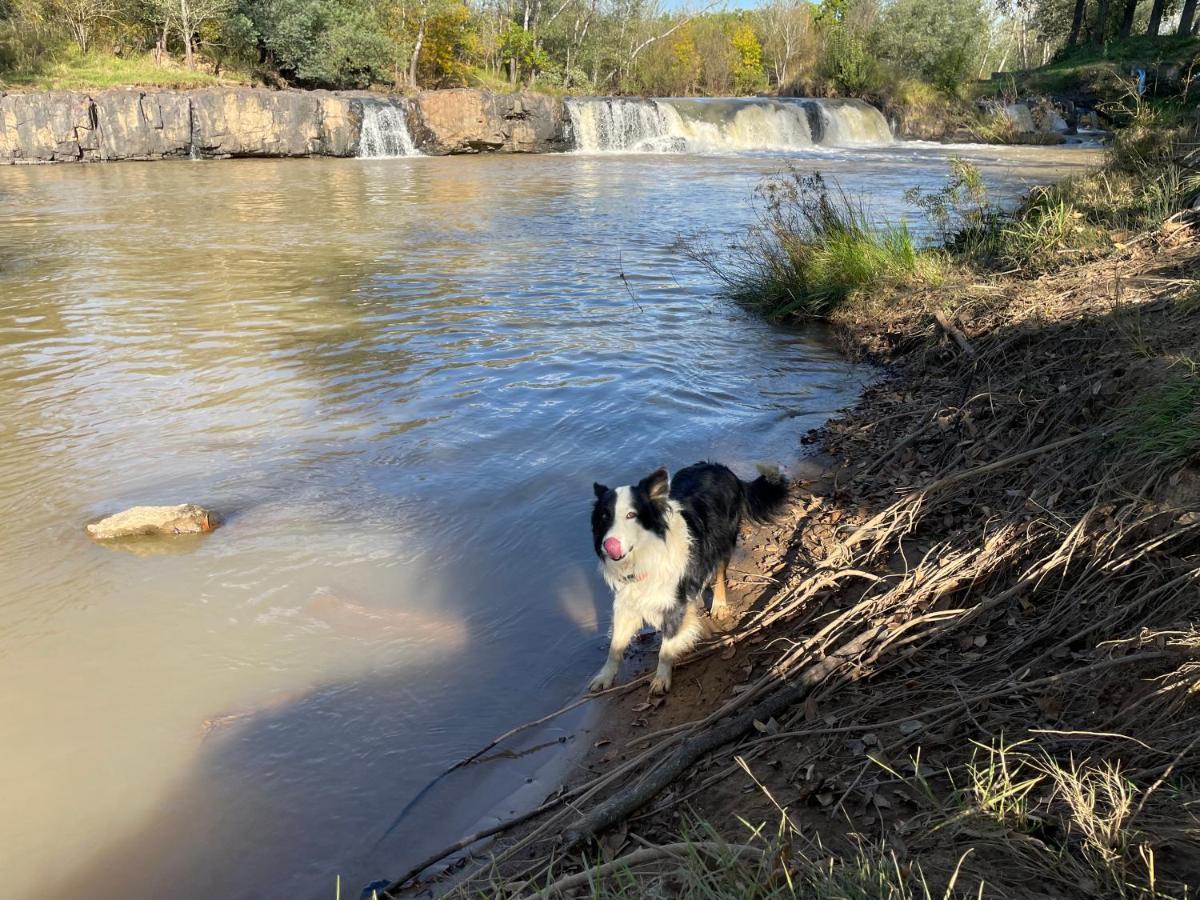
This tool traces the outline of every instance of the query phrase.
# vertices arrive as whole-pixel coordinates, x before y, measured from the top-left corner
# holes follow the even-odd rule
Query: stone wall
[[[251,157],[349,156],[357,155],[364,107],[385,99],[363,92],[281,91],[247,88],[216,88],[182,92],[144,89],[121,89],[92,92],[55,91],[0,94],[0,163],[20,163],[115,160],[148,160],[190,156],[206,158]],[[475,89],[426,92],[405,101],[415,146],[424,153],[547,152],[566,149],[564,108],[560,100],[530,93],[497,95]]]

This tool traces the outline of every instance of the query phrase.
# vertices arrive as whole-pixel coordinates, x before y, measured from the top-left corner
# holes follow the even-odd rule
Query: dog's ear
[[[593,485],[594,494],[596,498],[599,499],[605,495],[609,491],[608,487],[595,481]]]
[[[645,489],[652,501],[657,502],[664,502],[667,498],[669,487],[669,473],[665,467],[660,467],[640,482],[639,486]]]

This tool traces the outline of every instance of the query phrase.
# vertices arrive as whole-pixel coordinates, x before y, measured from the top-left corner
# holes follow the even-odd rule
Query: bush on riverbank
[[[936,279],[942,261],[939,253],[921,249],[906,224],[876,223],[863,201],[849,196],[836,184],[831,185],[818,174],[804,174],[793,168],[761,185],[756,193],[757,221],[746,237],[736,242],[730,255],[714,253],[711,247],[697,241],[686,247],[689,254],[718,277],[731,297],[764,312],[771,319],[823,317],[857,292],[913,278]]]

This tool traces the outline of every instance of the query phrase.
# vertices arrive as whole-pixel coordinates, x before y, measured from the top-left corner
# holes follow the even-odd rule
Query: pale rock
[[[173,506],[139,506],[131,508],[86,526],[87,533],[95,540],[107,540],[136,535],[162,535],[193,534],[211,531],[218,523],[216,516],[208,510],[193,504],[182,504]]]

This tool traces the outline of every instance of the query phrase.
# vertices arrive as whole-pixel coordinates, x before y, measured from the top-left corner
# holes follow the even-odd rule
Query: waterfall
[[[398,103],[382,102],[364,102],[362,126],[360,135],[359,158],[393,158],[420,155],[413,142],[409,131],[404,107]]]
[[[893,143],[894,138],[886,120],[878,110],[863,101],[848,100],[809,100],[804,103],[814,105],[819,111],[824,123],[825,139],[823,143],[833,146],[867,146]]]
[[[591,98],[579,100],[571,99],[566,102],[576,148],[593,152],[660,152],[681,151],[686,149],[671,132],[678,132],[678,115],[664,103],[650,99],[608,98]]]
[[[888,144],[894,139],[886,121],[878,110],[861,101],[758,98],[713,98],[705,99],[571,98],[566,103],[575,149],[581,152],[735,152],[785,150],[814,146],[854,146]]]

